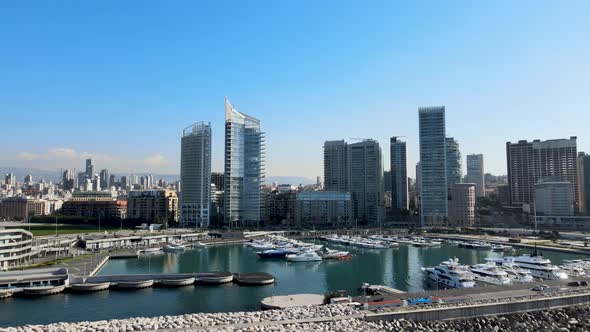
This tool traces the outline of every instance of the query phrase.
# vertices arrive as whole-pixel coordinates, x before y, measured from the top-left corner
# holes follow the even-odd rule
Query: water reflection
[[[239,311],[258,309],[259,301],[268,296],[301,293],[313,293],[322,294],[334,290],[345,290],[355,295],[361,283],[381,284],[407,291],[419,291],[429,288],[420,267],[436,265],[447,259],[457,257],[462,264],[474,264],[484,262],[485,258],[500,257],[501,253],[465,249],[445,245],[439,248],[419,248],[403,245],[395,249],[380,250],[358,249],[343,246],[339,248],[350,252],[355,256],[350,260],[288,263],[283,260],[271,260],[259,259],[253,250],[238,244],[189,250],[183,253],[165,253],[141,256],[135,259],[112,260],[101,270],[101,275],[116,274],[226,271],[235,272],[266,272],[276,276],[277,284],[260,287],[243,287],[233,284],[214,286],[201,285],[179,288],[152,288],[127,292],[114,290],[89,294],[63,294],[33,299],[12,298],[0,301],[1,311],[0,326],[48,323],[58,321],[73,321],[121,318],[140,316],[171,315],[198,312]],[[561,264],[564,259],[581,258],[577,255],[552,252],[543,253],[555,263]],[[337,247],[327,243],[330,248]],[[518,251],[517,254],[529,251]]]

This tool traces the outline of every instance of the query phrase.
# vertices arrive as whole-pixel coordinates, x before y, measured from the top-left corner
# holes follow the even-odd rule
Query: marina
[[[432,289],[422,268],[437,265],[446,260],[457,257],[461,265],[471,266],[485,263],[487,259],[500,259],[505,254],[489,250],[477,250],[461,248],[453,244],[442,243],[434,247],[419,247],[409,243],[401,243],[395,247],[386,249],[364,248],[355,246],[335,245],[331,242],[306,240],[314,249],[318,248],[349,252],[352,258],[347,260],[325,259],[319,261],[291,263],[283,259],[264,259],[255,254],[257,249],[241,244],[235,244],[194,249],[188,248],[180,252],[141,254],[135,258],[110,259],[95,276],[87,279],[94,285],[123,276],[141,275],[154,280],[153,287],[119,292],[115,286],[107,290],[77,294],[65,292],[50,296],[28,298],[13,296],[1,300],[0,304],[5,314],[0,317],[0,326],[19,325],[30,323],[46,323],[54,321],[75,321],[206,312],[250,311],[260,309],[260,302],[267,297],[305,293],[323,295],[330,291],[344,291],[351,295],[359,294],[359,286],[365,283],[384,286],[395,291],[421,294]],[[158,280],[170,280],[170,275],[177,275],[178,280],[208,271],[232,271],[233,282],[217,285],[198,283],[193,287],[158,287]],[[544,251],[544,255],[554,264],[577,263],[582,264],[586,256]],[[246,272],[262,271],[272,276],[274,280],[264,280]],[[517,256],[530,253],[530,250],[518,250],[510,256]],[[23,313],[32,311],[40,313],[33,318]],[[263,287],[239,287],[248,284],[258,285]],[[220,298],[232,299],[220,302]]]

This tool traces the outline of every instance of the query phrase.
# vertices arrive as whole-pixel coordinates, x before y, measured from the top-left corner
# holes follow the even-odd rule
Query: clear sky
[[[441,105],[447,106],[447,135],[458,139],[463,154],[484,153],[487,172],[505,174],[505,141],[560,138],[578,135],[578,150],[590,150],[590,1],[316,1],[270,1],[135,1],[4,1],[0,6],[0,166],[36,167],[40,169],[83,168],[82,158],[94,155],[98,168],[107,167],[114,171],[178,173],[181,130],[193,122],[210,121],[213,127],[213,170],[223,169],[224,96],[228,96],[237,109],[260,119],[267,138],[267,176],[314,176],[322,174],[322,144],[326,139],[373,138],[380,142],[387,162],[390,135],[407,136],[409,173],[413,176],[418,154],[418,106]]]

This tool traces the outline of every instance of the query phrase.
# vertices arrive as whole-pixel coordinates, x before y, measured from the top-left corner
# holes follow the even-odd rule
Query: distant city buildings
[[[459,144],[457,140],[451,137],[447,137],[445,142],[446,156],[446,163],[447,185],[449,192],[452,185],[458,183],[462,183],[462,173],[461,156]]]
[[[483,154],[471,154],[467,156],[467,169],[466,182],[473,183],[476,185],[476,197],[485,197],[485,182],[484,163],[484,159]]]
[[[348,181],[349,174],[348,173],[348,144],[343,140],[339,140],[335,141],[326,141],[324,144],[324,191],[337,191],[344,192],[349,190]]]
[[[569,181],[564,181],[548,179],[543,179],[535,184],[535,201],[534,208],[537,216],[574,216],[574,190],[572,185]]]
[[[261,219],[261,187],[264,176],[264,136],[258,119],[238,111],[232,106],[227,98],[225,104],[225,159],[224,182],[225,223],[230,227],[243,226],[254,223],[259,223]]]
[[[433,107],[423,107],[419,108],[419,126],[420,148],[420,208],[421,222],[423,226],[427,226],[442,225],[447,217],[448,213],[447,196],[448,198],[446,163],[446,141],[445,110],[445,106],[437,106]]]
[[[585,215],[590,215],[590,155],[585,154],[584,152],[580,152],[578,156],[578,180],[579,190],[580,212]]]
[[[399,210],[408,210],[408,187],[407,164],[406,142],[401,140],[397,137],[390,137],[390,177],[389,181],[391,188],[391,192],[392,206]]]
[[[550,178],[570,182],[574,191],[574,204],[578,207],[578,182],[577,159],[577,137],[572,137],[568,139],[556,139],[544,141],[536,140],[529,142],[522,140],[517,143],[506,142],[508,179],[510,190],[511,205],[522,205],[524,209],[532,212],[532,207],[534,200],[534,189],[535,185],[538,181]]]
[[[451,185],[450,192],[451,199],[449,202],[449,225],[455,227],[469,227],[474,225],[475,221],[476,191],[476,185],[472,183],[456,183]]]
[[[181,142],[181,173],[180,180],[181,184],[180,193],[180,223],[184,226],[190,226],[204,228],[209,227],[209,211],[211,203],[211,125],[200,122],[188,127],[183,130]]]

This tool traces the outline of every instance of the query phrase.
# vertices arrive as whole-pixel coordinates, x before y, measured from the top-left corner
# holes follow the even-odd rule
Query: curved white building
[[[33,236],[32,233],[22,229],[0,229],[0,270],[5,270],[10,268],[14,268],[25,265],[29,261],[32,254],[32,240]]]

